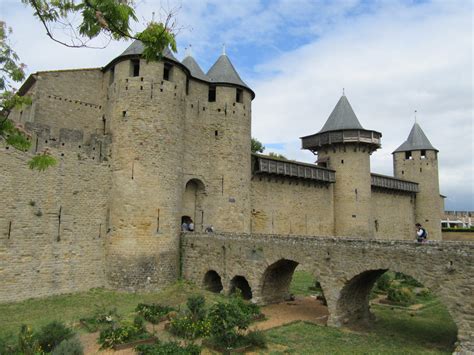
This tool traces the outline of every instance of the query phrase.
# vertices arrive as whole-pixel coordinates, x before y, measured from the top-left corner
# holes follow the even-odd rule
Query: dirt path
[[[326,324],[328,314],[327,307],[322,305],[319,301],[312,297],[307,297],[303,298],[298,298],[294,301],[269,305],[260,308],[267,318],[263,321],[257,322],[249,329],[254,330],[265,330],[280,326],[300,320],[320,324]],[[97,354],[104,355],[135,355],[134,349],[127,349],[115,351],[110,349],[104,350],[99,350],[99,346],[97,343],[98,333],[80,334],[80,340],[84,347],[84,354],[89,355]],[[169,333],[164,330],[164,321],[154,327],[157,334],[158,338],[165,341],[170,339]],[[153,325],[150,325],[146,328],[153,333]],[[209,354],[209,352],[203,352],[203,354]]]

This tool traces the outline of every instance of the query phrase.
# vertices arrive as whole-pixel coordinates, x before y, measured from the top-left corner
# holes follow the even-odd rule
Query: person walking
[[[415,224],[416,228],[416,241],[419,243],[424,243],[427,241],[427,237],[428,233],[427,232],[422,226],[419,222]]]

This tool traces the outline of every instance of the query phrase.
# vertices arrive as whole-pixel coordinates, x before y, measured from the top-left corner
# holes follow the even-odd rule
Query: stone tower
[[[335,232],[336,236],[360,237],[371,238],[373,234],[371,219],[371,187],[370,164],[370,154],[380,147],[381,133],[364,129],[357,118],[347,98],[343,95],[338,102],[323,127],[318,133],[302,138],[302,147],[309,150],[318,155],[318,164],[336,170],[336,182],[334,186],[334,202]]]
[[[249,231],[250,209],[249,187],[250,183],[250,125],[251,104],[254,94],[241,79],[226,54],[221,56],[206,75],[190,55],[180,63],[169,50],[165,52],[162,60],[148,63],[141,58],[143,43],[136,41],[104,68],[104,84],[108,94],[103,128],[112,135],[112,157],[111,162],[112,184],[110,193],[108,214],[107,277],[110,285],[116,288],[145,289],[161,288],[179,277],[179,238],[182,218],[192,218],[197,231],[202,231],[205,225],[212,225],[219,231]]]
[[[415,220],[426,228],[429,234],[429,239],[434,240],[441,240],[441,232],[440,219],[442,211],[442,205],[439,188],[437,149],[433,147],[418,123],[415,122],[406,141],[393,152],[394,176],[398,178],[410,180],[419,183],[419,191],[416,195],[415,208]]]

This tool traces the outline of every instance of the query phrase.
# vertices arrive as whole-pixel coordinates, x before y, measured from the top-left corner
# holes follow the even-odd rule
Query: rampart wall
[[[70,292],[76,292],[106,286],[105,271],[105,252],[104,243],[107,231],[106,208],[110,179],[107,162],[93,159],[84,152],[52,149],[52,153],[58,160],[58,165],[43,172],[30,170],[26,162],[32,157],[32,153],[22,153],[0,144],[0,187],[0,281],[0,302],[17,301],[33,297],[41,297]]]
[[[374,235],[376,239],[400,239],[415,240],[415,199],[414,194],[410,193],[398,192],[376,188],[372,188],[371,201]]]
[[[251,219],[252,233],[259,234],[317,235],[334,235],[334,219],[333,184],[274,176],[253,176],[251,183]]]

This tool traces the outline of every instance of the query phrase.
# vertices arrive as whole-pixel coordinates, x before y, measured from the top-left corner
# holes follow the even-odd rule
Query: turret
[[[394,173],[395,177],[413,181],[419,183],[419,191],[416,196],[415,209],[415,218],[417,222],[422,224],[427,230],[429,234],[429,239],[434,240],[441,240],[441,226],[440,221],[442,210],[442,203],[439,191],[438,164],[437,155],[438,151],[430,142],[426,136],[418,123],[415,122],[406,141],[393,152]]]
[[[371,211],[370,207],[371,199],[370,154],[380,147],[381,133],[371,130],[367,130],[362,127],[345,95],[343,95],[338,102],[323,127],[318,133],[308,136],[302,137],[302,148],[307,149],[318,155],[317,164],[336,170],[336,181],[334,185],[335,232],[336,236],[361,237],[373,237],[373,232],[371,226]]]

